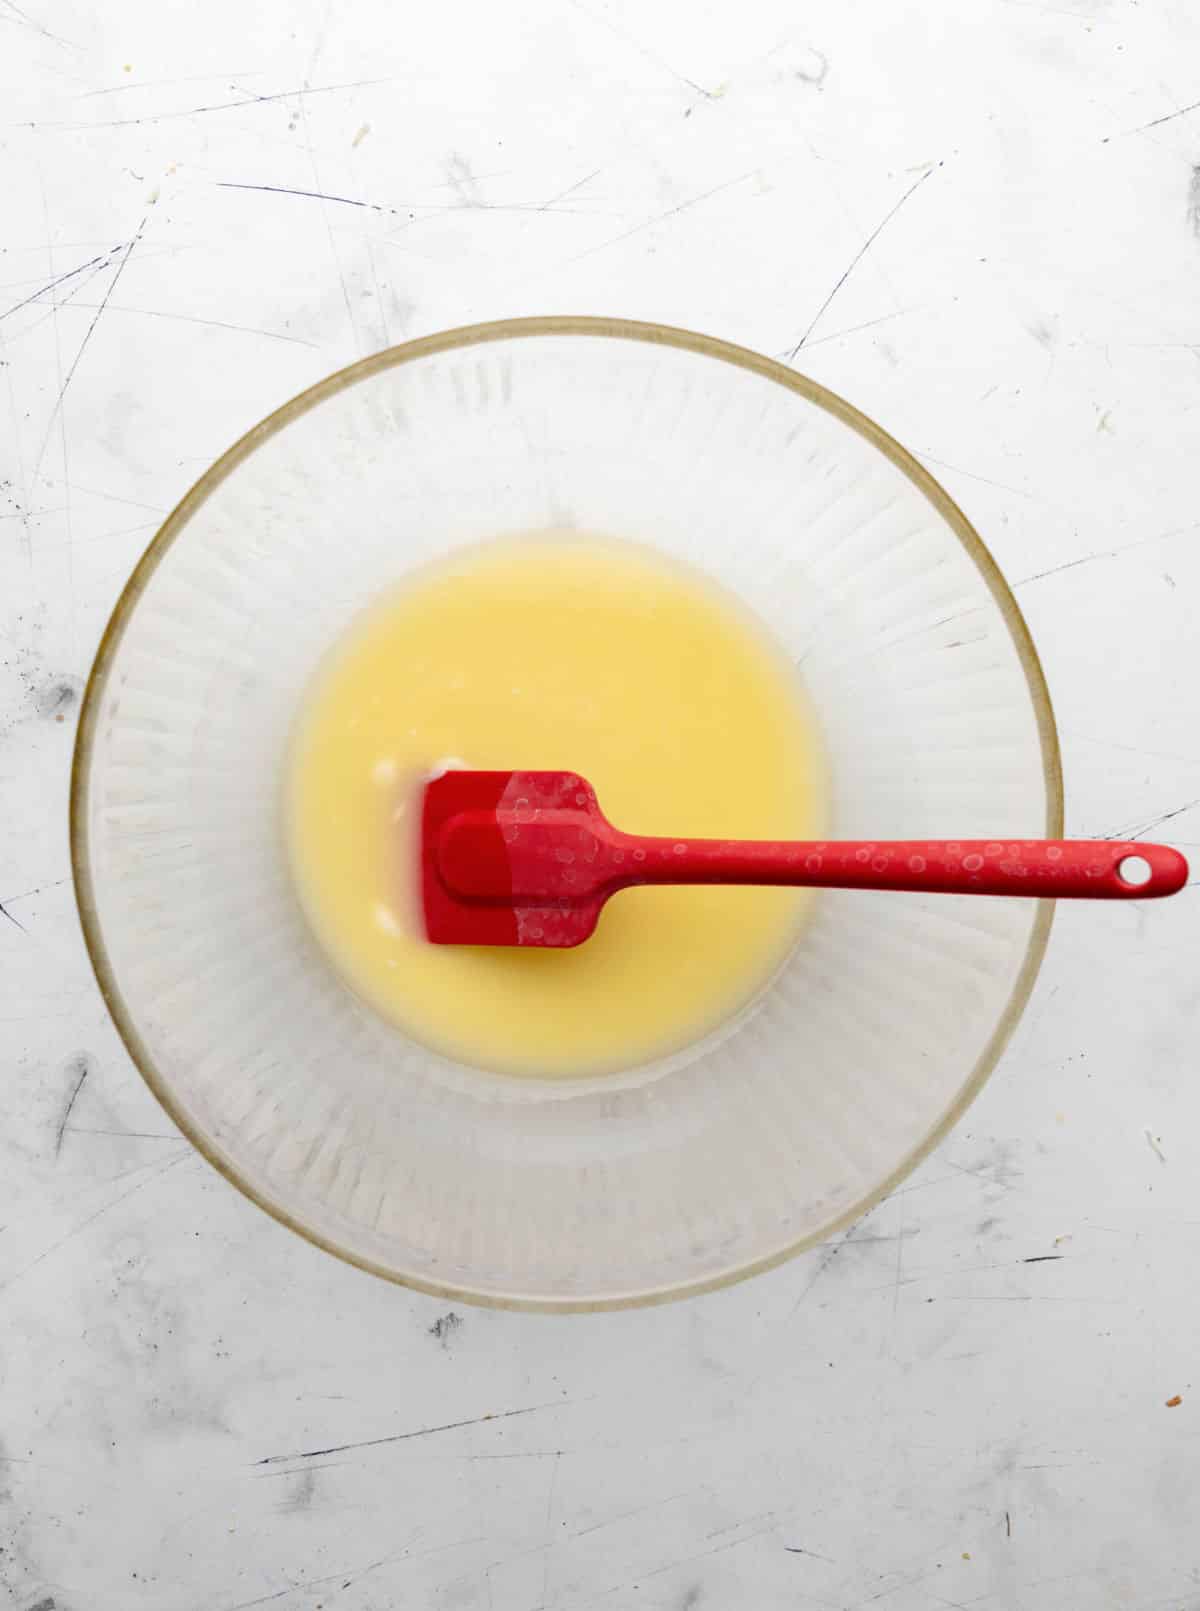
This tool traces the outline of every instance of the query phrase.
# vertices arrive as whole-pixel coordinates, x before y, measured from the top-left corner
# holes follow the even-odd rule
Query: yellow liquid
[[[632,543],[559,536],[497,540],[423,572],[356,621],[319,674],[303,709],[291,749],[286,797],[289,846],[298,887],[310,923],[345,981],[381,1014],[419,1041],[453,1058],[504,1073],[549,1077],[600,1073],[641,1064],[700,1038],[747,1003],[770,978],[794,942],[807,896],[791,890],[717,887],[634,889],[613,896],[588,942],[570,951],[432,946],[420,930],[416,832],[422,780],[447,759],[478,769],[574,769],[594,784],[604,814],[626,831],[685,837],[813,838],[823,831],[824,787],[814,726],[792,665],[739,605],[697,574]]]

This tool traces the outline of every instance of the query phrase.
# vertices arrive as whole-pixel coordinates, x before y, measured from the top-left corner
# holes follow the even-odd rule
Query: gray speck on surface
[[[448,1349],[450,1339],[463,1324],[462,1318],[455,1311],[450,1311],[440,1317],[428,1328],[429,1334],[435,1338],[443,1349]]]
[[[484,205],[484,199],[479,182],[466,159],[459,152],[453,152],[446,165],[447,180],[452,191],[464,207],[478,207]]]
[[[309,1467],[301,1472],[288,1474],[296,1478],[294,1486],[283,1501],[279,1508],[282,1513],[290,1514],[309,1510],[313,1505],[316,1488],[316,1473],[319,1468]]]
[[[77,704],[79,696],[79,679],[71,676],[60,676],[52,679],[32,693],[37,715],[47,720],[62,720]]]
[[[803,60],[794,70],[795,77],[805,83],[817,86],[822,85],[829,71],[829,61],[825,54],[813,47],[807,47],[803,54]]]

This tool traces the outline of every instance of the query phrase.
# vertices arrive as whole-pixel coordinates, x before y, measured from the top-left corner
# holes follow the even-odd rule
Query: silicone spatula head
[[[580,816],[595,820],[597,831],[607,827],[591,787],[575,773],[449,770],[426,784],[422,811],[421,872],[424,923],[428,940],[440,944],[569,948],[584,942],[594,931],[605,894],[585,888],[584,871],[595,863],[599,836],[589,836]],[[549,891],[542,887],[528,899],[519,887],[523,832],[557,823],[562,834],[567,812],[571,819],[568,842],[558,847],[571,861],[555,859],[558,889]],[[472,894],[465,896],[452,880],[455,866],[470,864]],[[544,863],[537,883],[544,886]]]

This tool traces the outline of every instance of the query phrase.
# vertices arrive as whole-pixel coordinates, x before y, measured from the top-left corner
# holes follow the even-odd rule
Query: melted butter
[[[497,540],[421,573],[358,619],[329,656],[308,693],[291,746],[285,790],[288,845],[300,897],[312,927],[344,981],[377,1011],[418,1041],[456,1060],[511,1074],[550,1077],[602,1073],[647,1062],[703,1036],[750,1001],[770,979],[793,943],[809,896],[789,890],[704,887],[627,890],[608,901],[595,936],[574,951],[433,946],[420,933],[416,835],[421,783],[439,766],[576,770],[594,783],[602,809],[616,825],[634,832],[692,837],[813,838],[824,830],[824,777],[814,723],[792,666],[741,606],[699,575],[632,543],[560,536]]]

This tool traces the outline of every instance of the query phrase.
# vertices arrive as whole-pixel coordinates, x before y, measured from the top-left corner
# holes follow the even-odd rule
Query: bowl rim
[[[779,1250],[714,1274],[647,1290],[594,1298],[507,1295],[439,1283],[387,1267],[312,1229],[234,1167],[182,1109],[151,1056],[121,990],[105,944],[92,875],[86,804],[101,704],[125,629],[163,557],[207,498],[257,447],[321,402],[377,373],[436,354],[503,340],[561,336],[600,337],[662,345],[728,363],[780,385],[834,416],[885,455],[942,517],[980,573],[1005,622],[1023,670],[1036,721],[1046,793],[1046,838],[1062,837],[1064,808],[1061,756],[1052,704],[1041,663],[1024,615],[988,548],[958,505],[916,458],[872,419],[820,383],[750,349],[711,336],[660,323],[601,316],[559,315],[507,319],[460,326],[384,349],[332,373],[282,404],[241,436],[197,479],[166,517],[123,586],[103,631],[84,691],[69,784],[69,839],[75,897],[86,946],[102,997],[132,1061],[169,1118],[209,1164],[253,1203],[304,1240],[371,1274],[440,1299],[505,1310],[580,1314],[644,1307],[719,1290],[766,1271],[836,1235],[876,1207],[924,1160],[962,1117],[994,1069],[1027,1004],[1047,947],[1055,901],[1040,898],[1023,960],[1007,1002],[973,1069],[930,1131],[873,1190],[818,1230]]]

